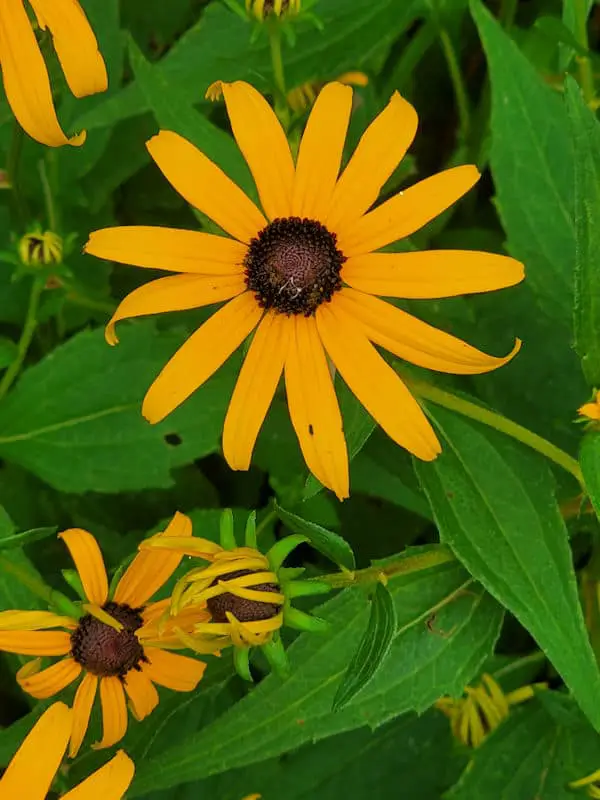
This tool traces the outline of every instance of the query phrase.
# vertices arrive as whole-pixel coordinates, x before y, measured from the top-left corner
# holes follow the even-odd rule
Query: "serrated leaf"
[[[139,766],[131,797],[269,759],[309,741],[317,741],[367,724],[374,728],[410,710],[424,711],[442,694],[459,695],[492,650],[500,629],[502,611],[492,598],[472,583],[463,569],[453,562],[391,578],[388,585],[396,607],[398,627],[388,658],[364,691],[336,715],[330,712],[337,685],[359,643],[369,611],[361,591],[347,590],[317,609],[317,613],[331,623],[331,633],[325,636],[302,634],[288,650],[292,671],[287,681],[270,674],[246,698],[212,724],[169,749],[151,751]],[[406,554],[433,552],[431,547],[412,550]]]
[[[341,536],[330,531],[316,523],[305,519],[284,509],[275,502],[275,509],[282,522],[293,532],[306,536],[313,547],[335,563],[349,570],[355,569],[355,558],[351,547]]]
[[[382,583],[378,583],[371,599],[371,610],[366,630],[355,655],[351,661],[335,696],[332,707],[333,711],[339,711],[363,689],[372,679],[389,653],[396,632],[397,618],[393,597],[388,590]]]
[[[540,457],[506,437],[444,410],[430,407],[442,444],[442,454],[432,464],[416,463],[416,470],[431,505],[441,538],[474,576],[526,627],[553,664],[594,726],[600,729],[600,675],[587,635],[579,602],[577,586],[565,525],[555,500],[554,480],[545,463]]]

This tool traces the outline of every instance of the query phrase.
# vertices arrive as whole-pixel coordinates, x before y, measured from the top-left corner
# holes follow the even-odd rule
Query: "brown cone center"
[[[277,615],[280,611],[281,605],[245,599],[228,592],[208,599],[207,606],[214,622],[224,623],[228,622],[226,612],[231,612],[239,622],[248,622],[269,619]],[[258,571],[245,569],[230,572],[218,578],[210,585],[215,585],[220,581],[225,581],[254,573]],[[280,591],[278,585],[271,583],[260,583],[247,588],[258,591],[278,593]]]
[[[100,677],[117,676],[123,678],[130,669],[139,669],[140,662],[146,661],[143,649],[135,633],[143,624],[140,609],[135,609],[125,604],[107,602],[102,609],[123,625],[122,631],[118,631],[90,614],[85,615],[80,619],[77,627],[71,635],[71,650],[73,658],[87,671]]]

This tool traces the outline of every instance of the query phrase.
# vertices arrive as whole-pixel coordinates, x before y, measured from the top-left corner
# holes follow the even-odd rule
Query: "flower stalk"
[[[41,296],[44,289],[45,281],[45,277],[37,276],[33,280],[25,322],[17,347],[17,355],[6,371],[0,383],[0,400],[7,394],[10,388],[17,377],[20,371],[34,336],[38,323],[38,313]]]

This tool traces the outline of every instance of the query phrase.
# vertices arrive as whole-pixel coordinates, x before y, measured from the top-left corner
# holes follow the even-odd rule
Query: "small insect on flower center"
[[[280,610],[280,605],[241,598],[229,592],[225,592],[207,600],[207,606],[214,622],[224,623],[228,622],[226,612],[232,613],[239,622],[248,622],[269,619],[277,615]],[[216,585],[220,581],[227,581],[257,572],[257,570],[244,569],[225,574],[214,580],[211,585]],[[278,593],[280,589],[276,584],[270,583],[253,584],[247,588],[258,591]]]
[[[321,303],[330,301],[333,295],[342,285],[340,274],[345,257],[336,247],[336,237],[317,221],[295,217],[276,219],[268,225],[251,241],[245,259],[247,289],[254,292],[260,306],[288,315],[295,314],[312,315]]]
[[[88,613],[81,618],[76,629],[71,635],[71,652],[74,659],[87,671],[100,677],[116,676],[123,678],[130,669],[140,670],[140,662],[147,661],[142,646],[134,633],[144,624],[139,610],[124,604],[108,602],[101,608],[124,626],[120,632]]]

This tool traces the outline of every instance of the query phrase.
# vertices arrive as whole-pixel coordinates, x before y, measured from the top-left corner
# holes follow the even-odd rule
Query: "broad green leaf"
[[[568,78],[566,85],[566,101],[575,149],[575,213],[576,255],[574,279],[575,302],[574,307],[574,322],[575,348],[581,360],[582,367],[589,386],[600,387],[600,276],[598,268],[598,254],[600,250],[600,125],[595,116],[585,105],[580,89],[572,78]]]
[[[471,0],[471,10],[485,50],[490,72],[492,92],[492,130],[491,163],[496,193],[496,204],[508,237],[508,248],[512,255],[525,263],[527,280],[541,304],[556,321],[569,328],[572,314],[572,279],[575,256],[575,231],[572,206],[574,161],[573,145],[565,107],[558,95],[543,81],[534,68],[479,0]]]
[[[302,635],[290,646],[291,676],[285,681],[271,674],[237,705],[212,724],[169,749],[151,751],[139,766],[131,797],[269,759],[309,741],[316,741],[369,724],[372,729],[410,710],[425,711],[441,694],[459,695],[493,649],[502,619],[502,609],[455,563],[449,563],[395,577],[387,583],[396,607],[398,629],[388,657],[369,685],[339,713],[332,714],[331,705],[338,684],[358,646],[370,610],[362,591],[347,590],[318,608],[318,614],[331,622],[331,632],[324,636]],[[419,552],[434,553],[436,548],[422,548]]]
[[[582,471],[587,492],[597,516],[600,518],[600,432],[592,430],[585,434],[581,442],[579,457],[579,461]]]
[[[349,570],[355,569],[355,558],[351,547],[343,538],[312,521],[307,520],[275,504],[275,509],[282,522],[292,531],[307,537],[313,547],[335,563]]]
[[[332,709],[337,712],[347,705],[371,680],[381,666],[388,654],[396,633],[397,621],[394,599],[385,585],[378,583],[371,599],[371,610],[365,633],[360,643],[357,651],[350,663],[334,699]]]
[[[595,727],[600,728],[600,674],[588,640],[579,602],[575,575],[565,526],[554,497],[555,486],[551,473],[540,457],[500,434],[438,408],[430,407],[439,435],[443,452],[433,463],[416,463],[417,472],[429,500],[443,541],[450,546],[472,575],[526,627],[556,668]]]

